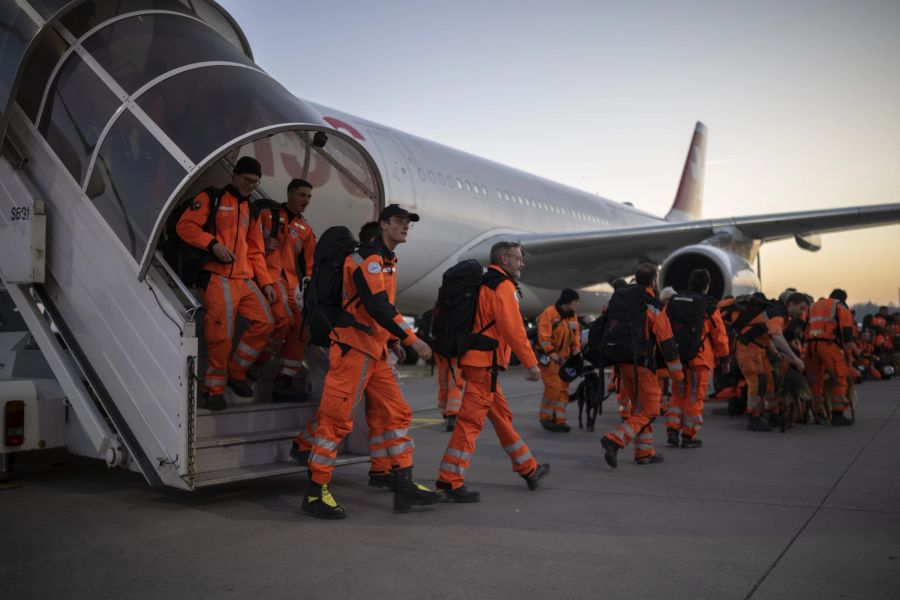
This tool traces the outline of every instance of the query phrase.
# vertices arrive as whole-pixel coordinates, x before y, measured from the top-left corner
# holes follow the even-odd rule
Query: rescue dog
[[[579,384],[574,394],[570,395],[570,401],[577,400],[579,429],[585,429],[584,415],[586,421],[587,431],[592,432],[595,430],[595,423],[598,414],[602,414],[602,402],[604,398],[602,394],[600,377],[596,372],[592,371],[584,374],[584,378]]]
[[[781,431],[783,432],[792,427],[799,422],[808,423],[808,414],[812,407],[812,401],[813,397],[807,379],[801,372],[791,369],[786,372],[782,381],[780,396],[782,400],[781,413]]]

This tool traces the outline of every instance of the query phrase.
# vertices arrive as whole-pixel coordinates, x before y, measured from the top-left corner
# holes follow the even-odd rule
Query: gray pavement
[[[390,493],[367,488],[366,464],[339,469],[332,488],[350,515],[344,522],[320,522],[299,511],[305,476],[291,476],[185,493],[147,488],[138,474],[108,469],[96,462],[46,454],[19,461],[18,489],[0,493],[0,597],[21,598],[587,598],[736,599],[827,598],[896,599],[900,592],[900,381],[866,383],[861,387],[857,426],[846,428],[807,426],[783,434],[747,432],[744,420],[716,414],[717,404],[707,406],[703,449],[662,449],[666,463],[641,467],[631,462],[631,449],[621,453],[619,469],[606,467],[598,444],[601,433],[615,424],[614,406],[601,418],[596,433],[551,434],[540,429],[536,417],[541,385],[525,382],[519,370],[502,376],[521,433],[538,459],[553,464],[543,487],[531,493],[511,468],[490,427],[483,433],[466,483],[483,494],[480,505],[440,505],[408,514],[392,514]],[[404,391],[416,411],[416,478],[431,485],[448,438],[433,407],[434,380],[415,370],[402,380]],[[655,439],[662,447],[665,435],[658,429]]]

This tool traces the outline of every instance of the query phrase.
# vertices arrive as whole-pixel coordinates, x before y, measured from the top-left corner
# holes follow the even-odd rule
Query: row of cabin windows
[[[488,188],[483,185],[439,172],[429,171],[419,168],[418,171],[419,178],[423,181],[427,181],[434,184],[457,189],[457,190],[484,196],[488,196]]]
[[[517,203],[523,206],[578,219],[584,222],[593,223],[604,225],[608,224],[607,220],[598,216],[560,207],[555,205],[539,201],[511,192],[497,189],[498,199],[511,203]],[[420,180],[443,186],[454,187],[459,190],[484,196],[488,196],[488,188],[483,185],[449,175],[419,168],[418,173]]]
[[[539,201],[511,192],[497,189],[497,195],[499,199],[511,203],[517,203],[526,207],[539,209],[543,211],[577,219],[584,222],[599,224],[608,224],[605,218],[597,216]]]

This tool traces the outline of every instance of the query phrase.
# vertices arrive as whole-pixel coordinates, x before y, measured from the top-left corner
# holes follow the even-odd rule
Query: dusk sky
[[[805,1],[737,3],[709,2],[490,1],[365,1],[293,2],[225,0],[221,2],[246,32],[258,63],[296,95],[353,114],[662,215],[670,208],[696,120],[709,126],[709,152],[703,216],[714,217],[900,202],[900,1],[843,2]],[[851,302],[897,302],[900,291],[900,226],[893,226],[823,236],[823,249],[817,253],[802,252],[791,240],[762,247],[763,291],[772,296],[791,285],[818,297],[839,286],[848,290]]]

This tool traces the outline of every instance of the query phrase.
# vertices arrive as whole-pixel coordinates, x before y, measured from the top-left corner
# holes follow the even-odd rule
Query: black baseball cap
[[[392,217],[408,217],[411,222],[418,222],[420,219],[419,215],[408,211],[397,204],[390,204],[380,211],[379,221],[387,221]]]

